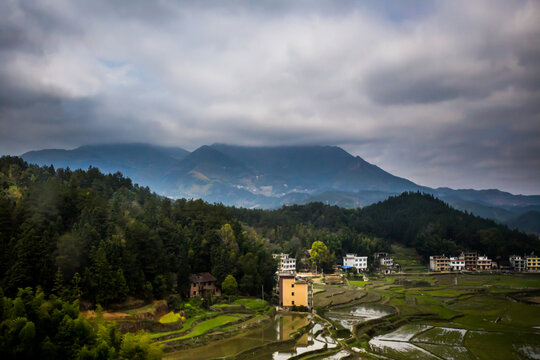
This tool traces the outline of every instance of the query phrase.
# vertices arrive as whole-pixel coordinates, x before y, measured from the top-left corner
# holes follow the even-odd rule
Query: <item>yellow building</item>
[[[540,257],[535,255],[531,255],[526,257],[526,267],[527,271],[540,271]]]
[[[294,275],[290,274],[280,274],[279,279],[279,290],[280,306],[286,308],[290,308],[294,306],[304,306],[311,310],[312,306],[312,285],[307,281],[298,278]]]

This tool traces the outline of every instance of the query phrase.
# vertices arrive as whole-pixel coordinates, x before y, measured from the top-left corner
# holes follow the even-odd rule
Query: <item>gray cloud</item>
[[[394,173],[424,185],[502,189],[521,193],[540,193],[540,49],[540,3],[533,1],[435,1],[378,2],[291,1],[164,1],[157,3],[138,1],[51,1],[10,0],[0,3],[0,153],[20,153],[32,149],[110,142],[147,142],[193,148],[215,142],[257,145],[288,144],[337,144]]]

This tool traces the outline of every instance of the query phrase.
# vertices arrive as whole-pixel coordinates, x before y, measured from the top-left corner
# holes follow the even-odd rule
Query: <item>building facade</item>
[[[213,275],[207,272],[202,273],[192,274],[189,276],[190,284],[189,297],[217,296],[221,296],[221,291],[215,284],[217,280]]]
[[[435,256],[430,256],[429,263],[429,269],[436,272],[443,271],[449,271],[450,269],[450,258],[449,258],[444,255],[437,255]]]
[[[348,267],[354,267],[359,271],[366,271],[368,267],[367,262],[369,257],[365,256],[356,256],[356,254],[346,254],[346,255],[343,259],[343,266]]]
[[[540,271],[540,257],[536,255],[532,254],[528,256],[526,256],[526,267],[527,271]]]
[[[465,269],[468,270],[475,270],[477,266],[477,264],[478,254],[475,252],[466,252],[468,253],[464,253],[465,259]]]
[[[516,255],[512,255],[514,256],[510,256],[509,260],[512,267],[514,271],[519,271],[519,272],[527,270],[526,269],[526,264],[525,257],[520,256]]]
[[[456,257],[450,257],[449,262],[450,270],[453,271],[461,271],[465,270],[465,257],[463,253],[460,256]]]
[[[296,259],[293,257],[289,257],[289,254],[285,254],[281,253],[282,254],[273,254],[274,259],[278,259],[278,265],[277,272],[281,273],[282,272],[295,273],[296,271]]]
[[[290,273],[284,273],[279,275],[278,285],[279,289],[279,298],[280,306],[287,308],[291,308],[294,306],[305,306],[310,310],[312,309],[313,293],[312,284],[307,280],[301,279]]]
[[[477,260],[477,264],[476,269],[479,270],[491,270],[493,261],[489,258],[486,256],[478,256]]]

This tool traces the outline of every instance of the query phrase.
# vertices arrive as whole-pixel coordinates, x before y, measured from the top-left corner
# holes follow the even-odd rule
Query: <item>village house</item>
[[[465,256],[462,252],[459,257],[450,257],[449,261],[450,261],[449,265],[451,271],[461,271],[465,270]]]
[[[368,267],[367,262],[368,257],[366,256],[356,256],[356,254],[346,254],[346,255],[343,259],[343,269],[348,269],[353,267],[357,269],[359,272],[362,271],[366,271]]]
[[[486,256],[478,256],[477,260],[477,264],[476,269],[479,270],[490,270],[492,269],[493,261],[489,258]]]
[[[289,257],[289,254],[285,254],[281,253],[282,254],[273,254],[273,258],[278,260],[278,264],[277,271],[279,273],[283,272],[294,273],[296,272],[296,259],[293,257]]]
[[[450,269],[450,260],[447,256],[443,255],[438,255],[434,256],[430,256],[429,263],[429,269],[432,271],[436,272],[445,271],[449,271]]]
[[[213,275],[208,272],[204,272],[202,273],[192,274],[189,276],[190,284],[189,296],[192,297],[217,296],[221,296],[221,291],[215,284],[217,280]]]
[[[465,260],[465,269],[468,270],[475,270],[477,266],[477,264],[478,254],[475,252],[466,252],[465,254],[464,252]]]
[[[294,306],[304,306],[311,310],[312,308],[313,294],[313,290],[311,282],[298,277],[293,274],[287,273],[283,273],[278,276],[279,302],[280,306],[290,309]]]
[[[536,255],[533,254],[526,256],[526,267],[527,271],[540,271],[540,257]]]
[[[524,257],[516,255],[512,255],[509,259],[511,265],[514,271],[519,271],[519,272],[527,270],[526,269],[526,262]]]

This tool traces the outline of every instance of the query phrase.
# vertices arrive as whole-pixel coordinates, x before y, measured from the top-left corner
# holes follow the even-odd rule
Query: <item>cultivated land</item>
[[[275,314],[274,308],[265,301],[258,299],[238,299],[229,303],[219,303],[205,310],[194,302],[184,304],[184,310],[177,312],[164,312],[157,315],[152,323],[159,323],[158,327],[148,327],[152,339],[163,346],[168,359],[203,359],[212,358],[245,359],[255,357],[262,359],[297,357],[295,359],[331,358],[338,359],[370,358],[411,359],[534,359],[540,357],[540,307],[535,301],[540,295],[540,274],[509,274],[491,273],[441,274],[410,272],[377,277],[373,275],[365,282],[362,277],[345,280],[344,285],[327,285],[322,281],[315,286],[314,304],[318,314],[314,315],[291,313]],[[140,321],[140,316],[151,313],[155,303],[127,312],[114,313],[119,324]]]

